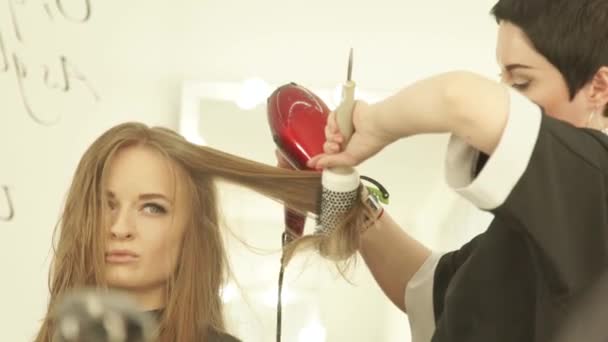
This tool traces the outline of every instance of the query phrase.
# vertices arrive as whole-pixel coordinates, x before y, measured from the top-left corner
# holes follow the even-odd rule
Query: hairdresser
[[[451,134],[446,159],[446,180],[451,188],[479,208],[493,214],[494,218],[488,229],[457,250],[447,253],[433,252],[411,237],[385,213],[378,223],[362,233],[360,252],[379,285],[390,300],[409,316],[414,342],[429,341],[550,341],[575,303],[577,296],[592,287],[608,263],[608,178],[608,147],[606,109],[608,98],[608,30],[606,23],[608,1],[588,0],[500,0],[491,11],[498,23],[497,59],[502,72],[502,83],[469,72],[455,71],[435,75],[409,85],[392,96],[374,104],[357,101],[353,114],[354,134],[346,144],[332,114],[327,122],[325,153],[312,159],[308,166],[319,169],[340,166],[355,166],[381,152],[388,145],[417,134],[446,133]],[[409,167],[404,155],[403,168]]]

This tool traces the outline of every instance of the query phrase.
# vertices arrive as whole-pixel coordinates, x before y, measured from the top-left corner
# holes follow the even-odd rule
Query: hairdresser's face
[[[588,101],[585,95],[588,86],[578,92],[571,102],[567,85],[561,74],[552,64],[536,51],[524,32],[518,27],[508,22],[503,21],[499,26],[496,54],[498,63],[501,69],[502,81],[512,86],[534,102],[543,107],[548,115],[580,127],[586,126],[589,113],[594,109]]]
[[[167,280],[175,268],[186,224],[187,214],[186,196],[183,185],[179,180],[184,177],[181,170],[154,149],[143,145],[122,148],[111,161],[106,191],[109,196],[108,210],[110,217],[106,255],[107,279],[109,286],[135,292],[156,289],[163,289]]]

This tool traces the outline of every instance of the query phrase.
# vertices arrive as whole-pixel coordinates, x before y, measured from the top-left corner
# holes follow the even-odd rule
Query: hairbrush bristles
[[[354,206],[357,199],[357,192],[359,188],[360,182],[359,174],[352,168],[350,173],[338,173],[331,170],[324,170],[322,177],[322,188],[319,212],[317,219],[317,225],[315,229],[315,234],[330,234],[343,220],[346,213]]]

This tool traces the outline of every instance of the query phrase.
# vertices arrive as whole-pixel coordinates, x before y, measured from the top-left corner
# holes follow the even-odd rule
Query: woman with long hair
[[[224,181],[243,186],[282,203],[302,213],[317,213],[321,173],[287,170],[243,159],[208,147],[192,144],[179,135],[165,128],[150,128],[140,123],[125,123],[112,128],[96,139],[84,154],[76,170],[57,229],[58,240],[54,247],[54,256],[49,277],[50,299],[47,314],[36,338],[37,342],[49,342],[58,331],[54,311],[63,296],[76,289],[88,287],[121,290],[134,298],[140,310],[151,312],[158,318],[158,336],[160,341],[234,341],[232,337],[226,334],[220,294],[220,289],[227,277],[227,258],[218,217],[217,181]],[[343,222],[353,227],[359,214]],[[348,246],[350,255],[355,252],[356,246]],[[336,236],[335,241],[344,239]]]

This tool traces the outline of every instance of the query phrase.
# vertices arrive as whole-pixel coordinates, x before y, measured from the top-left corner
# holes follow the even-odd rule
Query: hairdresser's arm
[[[382,101],[370,106],[376,117],[377,128],[399,138],[422,133],[442,133],[449,132],[467,141],[470,145],[490,155],[496,147],[507,121],[509,106],[508,88],[501,84],[470,72],[450,72],[417,82],[403,89],[394,95]]]
[[[407,304],[405,298],[406,287],[414,275],[421,267],[431,254],[430,250],[409,235],[385,212],[376,225],[371,227],[362,235],[360,253],[375,279],[387,297],[400,309],[405,312]]]
[[[459,137],[478,150],[491,155],[497,145],[507,121],[509,106],[508,90],[504,85],[469,72],[457,71],[442,74],[413,83],[391,96],[377,103],[369,105],[363,102],[358,102],[353,113],[353,123],[355,131],[345,149],[341,146],[343,141],[333,117],[328,121],[326,150],[333,153],[316,156],[308,165],[315,168],[322,168],[345,165],[356,165],[369,158],[394,141],[412,135],[428,133],[451,133]]]
[[[360,253],[378,284],[388,298],[401,310],[406,312],[405,292],[409,282],[431,254],[430,250],[407,234],[392,218],[386,210],[376,224],[367,229],[361,237]],[[292,168],[279,152],[275,150],[278,166],[284,168]]]

